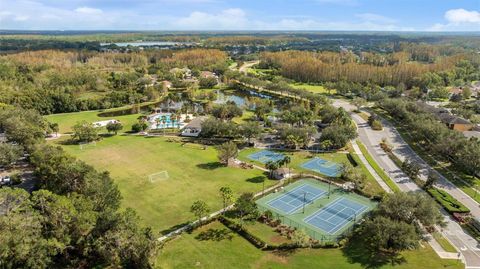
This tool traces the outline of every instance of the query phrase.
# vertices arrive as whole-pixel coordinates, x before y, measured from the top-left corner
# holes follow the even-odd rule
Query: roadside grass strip
[[[339,164],[316,157],[312,159],[301,165],[301,167],[327,176],[330,177],[337,177],[339,176],[341,171],[341,167]]]
[[[327,194],[327,192],[321,189],[307,184],[303,184],[286,193],[267,202],[267,205],[280,211],[286,214],[290,214],[295,212],[299,209],[305,204],[310,204],[319,199]]]
[[[362,213],[367,210],[368,207],[358,203],[342,197],[336,200],[304,219],[306,223],[322,230],[328,234],[334,234],[345,226],[351,221],[355,222],[357,218]]]
[[[284,158],[284,155],[280,153],[278,153],[271,151],[267,150],[263,150],[249,155],[246,157],[252,160],[260,162],[264,164],[270,161],[278,161]]]

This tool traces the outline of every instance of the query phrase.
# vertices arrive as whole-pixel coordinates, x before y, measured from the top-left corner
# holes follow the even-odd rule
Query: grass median
[[[366,159],[367,161],[372,167],[375,171],[390,188],[391,189],[395,192],[400,192],[399,188],[395,183],[384,171],[376,162],[373,158],[368,152],[365,146],[359,141],[357,141],[357,143],[362,153]]]

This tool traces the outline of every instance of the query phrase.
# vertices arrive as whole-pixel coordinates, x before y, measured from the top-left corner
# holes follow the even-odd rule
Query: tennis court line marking
[[[316,157],[315,158],[301,165],[301,167],[329,176],[333,177],[338,175],[339,171],[339,167],[337,163],[323,159]]]
[[[290,202],[297,200],[299,200],[295,198],[287,202],[281,200],[286,197],[289,193],[293,193],[299,189],[304,188],[302,187],[308,186],[321,191],[320,193],[315,195],[311,198],[311,202],[312,202],[325,195],[326,191],[320,188],[315,187],[305,183],[301,185],[300,185],[289,191],[267,202],[266,204],[275,209],[283,211],[282,209],[280,208],[270,205],[278,200],[284,204],[289,205],[287,206],[292,206],[293,208],[287,211],[284,211],[287,214],[289,214],[299,209],[303,204],[298,206],[294,206],[289,203]],[[313,193],[309,192],[307,193],[311,194]]]
[[[303,184],[282,195],[268,202],[267,204],[272,207],[278,210],[279,208],[273,206],[270,204],[277,201],[275,200],[278,200],[284,204],[285,204],[294,208],[287,211],[283,211],[288,214],[289,214],[299,209],[303,204],[296,206],[295,206],[289,203],[298,200],[296,197],[295,199],[295,197],[288,202],[283,201],[282,199],[289,196],[287,194],[292,193],[306,186],[321,190],[321,193],[314,195],[311,202],[315,201],[317,199],[322,196],[327,192],[323,190],[309,185],[310,184]],[[308,192],[309,194],[313,194],[314,193]]]
[[[339,223],[335,224],[330,222],[329,220],[335,216],[338,216],[338,212],[339,213],[346,209],[350,209],[354,211],[356,215],[358,215],[365,211],[368,207],[360,204],[362,207],[358,210],[356,210],[348,206],[344,205],[341,206],[345,207],[340,211],[338,211],[328,219],[318,218],[320,221],[324,221],[330,224],[335,225],[333,228],[327,231],[317,226],[310,223],[309,222],[313,219],[317,218],[319,214],[323,212],[323,211],[327,211],[330,208],[345,200],[348,201],[351,201],[343,197],[341,197],[336,199],[336,200],[325,207],[322,208],[308,217],[304,219],[304,222],[310,225],[325,231],[326,232],[330,234],[334,233],[334,232],[338,231],[337,227],[343,227],[346,222],[350,221],[350,219],[341,218],[344,220]]]

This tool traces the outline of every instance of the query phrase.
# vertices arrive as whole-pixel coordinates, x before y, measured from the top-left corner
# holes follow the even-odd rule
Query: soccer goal
[[[167,171],[162,171],[157,173],[151,174],[148,177],[148,178],[151,183],[153,183],[165,180],[169,178],[169,175]]]
[[[92,142],[83,142],[79,143],[79,146],[80,150],[88,149],[89,148],[94,147],[96,146],[96,142],[94,141]]]

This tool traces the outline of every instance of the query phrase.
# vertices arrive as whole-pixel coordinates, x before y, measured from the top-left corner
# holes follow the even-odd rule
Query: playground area
[[[324,175],[330,177],[338,177],[341,173],[342,168],[341,167],[338,163],[329,161],[321,158],[315,157],[301,165],[304,168]]]
[[[279,219],[283,224],[303,230],[312,238],[324,242],[334,242],[341,238],[341,235],[353,228],[354,224],[361,220],[363,216],[374,208],[376,204],[368,199],[354,193],[348,192],[336,186],[313,179],[302,179],[289,185],[284,188],[259,199],[257,202],[260,211],[272,211],[274,219]]]

